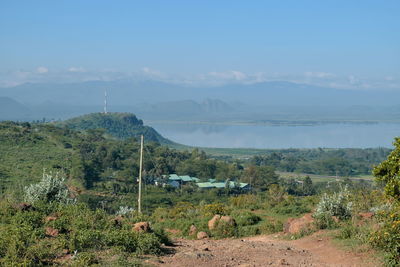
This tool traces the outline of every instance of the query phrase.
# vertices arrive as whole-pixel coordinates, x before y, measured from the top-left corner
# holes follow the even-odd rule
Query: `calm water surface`
[[[280,126],[258,125],[239,125],[193,124],[149,123],[165,137],[176,142],[187,145],[204,147],[239,148],[314,148],[318,147],[341,148],[392,147],[393,137],[400,136],[400,124],[379,123],[377,124],[327,124],[312,126]]]

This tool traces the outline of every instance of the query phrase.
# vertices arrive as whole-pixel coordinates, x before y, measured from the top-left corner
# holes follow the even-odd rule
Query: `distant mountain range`
[[[268,82],[244,85],[227,85],[218,87],[196,88],[154,81],[136,81],[121,80],[117,81],[98,81],[64,84],[37,84],[29,83],[10,88],[0,88],[0,120],[10,119],[17,120],[35,120],[45,118],[53,120],[63,119],[89,113],[103,111],[104,92],[107,88],[109,109],[116,112],[131,112],[146,120],[221,121],[232,121],[261,122],[269,120],[398,120],[400,116],[400,106],[398,102],[400,98],[400,91],[384,90],[380,91],[354,90],[343,90],[286,82]]]
[[[310,85],[279,81],[250,84],[244,85],[234,84],[216,87],[196,88],[155,81],[141,81],[119,80],[117,81],[93,81],[77,83],[29,83],[9,88],[0,88],[0,96],[10,97],[22,103],[31,104],[40,104],[47,101],[71,105],[87,106],[102,105],[103,101],[104,90],[108,89],[109,103],[116,106],[131,106],[142,103],[151,103],[187,100],[202,101],[207,98],[218,99],[227,102],[240,102],[248,104],[261,105],[294,105],[298,106],[321,105],[337,106],[352,105],[396,105],[400,96],[400,91],[380,90],[350,90],[327,88]]]

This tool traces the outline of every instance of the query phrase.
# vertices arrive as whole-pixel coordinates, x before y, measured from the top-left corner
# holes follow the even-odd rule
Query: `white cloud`
[[[307,77],[316,78],[332,78],[336,76],[335,74],[324,72],[312,72],[308,71],[310,72],[306,72],[303,74]]]
[[[82,67],[71,67],[67,70],[70,72],[85,72],[86,70]]]
[[[152,69],[148,67],[143,67],[141,72],[147,76],[155,78],[164,79],[168,78],[168,75],[160,71]]]
[[[230,80],[243,81],[247,79],[248,77],[247,75],[242,72],[233,70],[229,71],[223,72],[212,72],[208,73],[208,75],[213,77],[225,80]]]
[[[37,68],[36,71],[37,73],[42,74],[48,73],[48,68],[41,66]]]

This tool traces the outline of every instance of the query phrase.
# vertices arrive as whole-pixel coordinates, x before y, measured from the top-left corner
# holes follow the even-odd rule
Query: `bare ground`
[[[323,232],[319,232],[312,235],[294,241],[278,239],[277,236],[265,235],[239,239],[207,240],[191,240],[179,239],[175,241],[175,246],[170,248],[171,254],[162,257],[156,262],[150,263],[160,266],[172,266],[176,267],[185,266],[191,266],[195,267],[210,266],[232,267],[237,266],[245,267],[258,266],[304,266],[326,267],[330,266],[363,267],[381,266],[377,261],[373,259],[366,253],[358,253],[342,250],[333,245],[329,237]]]

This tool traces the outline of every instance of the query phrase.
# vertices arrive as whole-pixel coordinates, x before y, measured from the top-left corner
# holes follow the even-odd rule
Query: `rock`
[[[45,234],[48,236],[53,237],[57,237],[59,235],[59,231],[57,229],[50,227],[46,227],[45,230]]]
[[[147,233],[151,231],[150,224],[147,222],[139,222],[134,224],[133,230],[137,232],[143,232]]]
[[[308,213],[303,216],[304,217],[298,218],[289,218],[284,226],[284,232],[286,233],[295,234],[299,233],[303,230],[306,230],[311,228],[314,221],[314,220],[311,213]]]
[[[208,226],[209,230],[211,230],[215,229],[216,225],[217,226],[219,219],[220,221],[221,216],[220,215],[216,215],[208,222]]]
[[[191,225],[189,229],[189,235],[194,236],[192,235],[196,235],[197,231],[197,229],[195,225]]]
[[[54,216],[49,216],[45,218],[45,221],[46,223],[52,221],[54,221],[58,218]]]
[[[26,202],[21,202],[23,203],[20,203],[16,205],[16,209],[23,211],[28,211],[35,210],[35,209],[31,204]]]
[[[219,222],[222,221],[228,225],[231,226],[236,226],[236,222],[235,221],[231,216],[226,216],[216,215],[208,222],[208,226],[209,230],[211,230],[215,229]]]
[[[236,226],[236,223],[234,219],[230,216],[222,216],[220,219],[220,221],[224,221],[227,224],[231,226]]]
[[[197,235],[197,239],[205,239],[209,238],[209,236],[206,232],[200,231],[202,232],[198,232]]]

